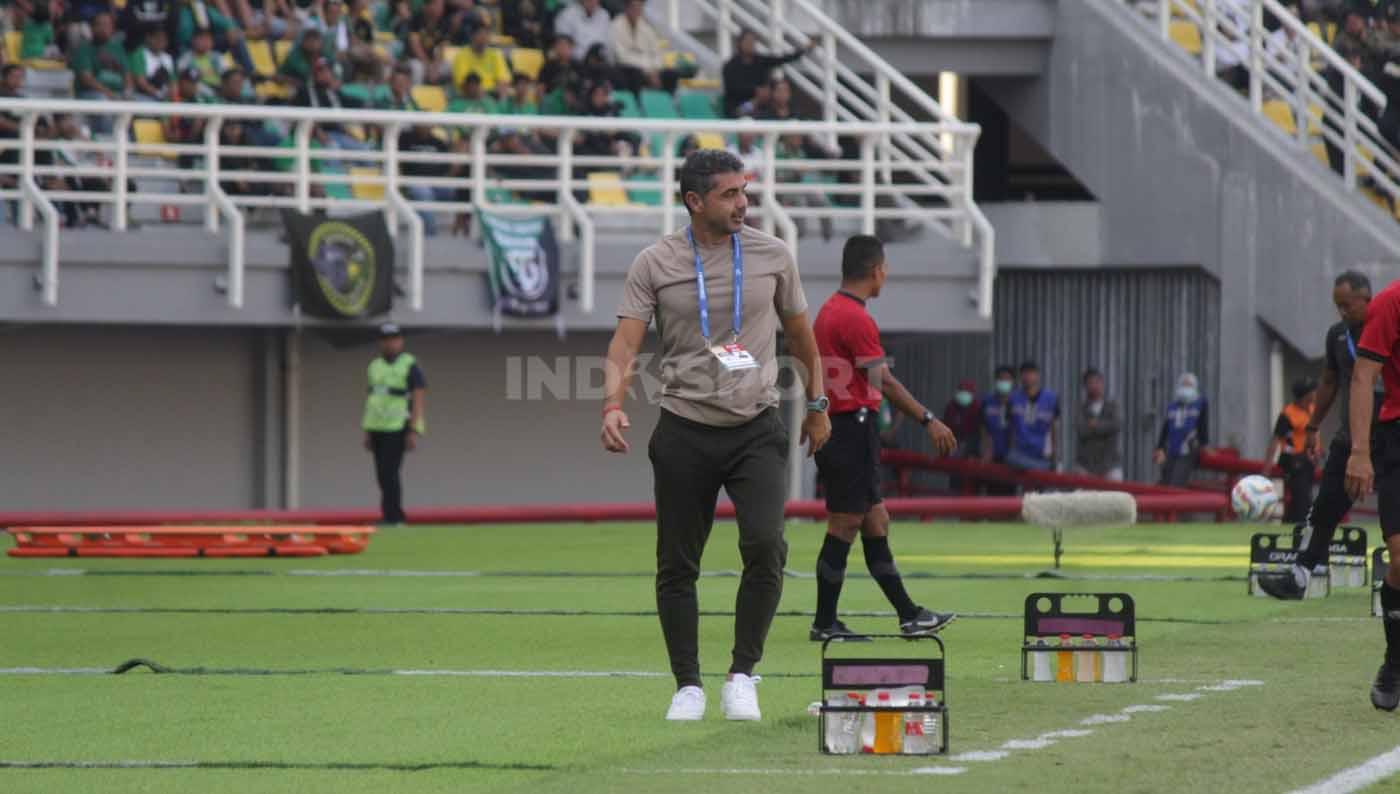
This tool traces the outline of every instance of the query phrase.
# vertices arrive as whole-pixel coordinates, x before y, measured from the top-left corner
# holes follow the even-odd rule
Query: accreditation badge
[[[728,371],[734,372],[756,368],[758,364],[754,357],[737,340],[728,344],[720,344],[710,347],[710,351]]]

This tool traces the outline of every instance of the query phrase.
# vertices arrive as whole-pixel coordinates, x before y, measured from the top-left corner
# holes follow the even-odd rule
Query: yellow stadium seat
[[[1170,26],[1170,33],[1172,40],[1189,53],[1194,55],[1199,53],[1202,48],[1200,32],[1196,25],[1190,21],[1174,20]]]
[[[285,100],[289,101],[295,97],[295,91],[289,87],[281,83],[270,81],[264,81],[259,83],[255,87],[255,93],[258,98],[264,100],[272,99]]]
[[[724,138],[719,133],[709,132],[701,132],[696,134],[696,141],[701,148],[708,149],[726,149],[726,144]]]
[[[513,37],[501,34],[493,34],[488,41],[488,46],[502,48],[511,47],[515,45],[515,41]]]
[[[722,82],[718,79],[712,78],[688,78],[679,81],[679,87],[700,91],[717,91],[723,88]]]
[[[268,41],[264,40],[248,40],[246,45],[257,74],[266,77],[270,77],[276,74],[277,68],[277,63],[273,56],[272,50]]]
[[[132,121],[132,130],[137,144],[148,145],[162,145],[167,143],[162,122],[158,120],[138,118]],[[145,156],[153,156],[168,159],[173,159],[177,157],[177,153],[168,149],[147,149],[139,153]]]
[[[412,88],[412,97],[420,110],[428,112],[444,112],[447,106],[447,98],[444,90],[441,86],[425,85],[417,85]]]
[[[620,175],[616,172],[593,172],[588,175],[589,195],[589,203],[600,206],[609,207],[621,207],[630,205],[621,181]]]
[[[518,47],[511,50],[510,57],[512,71],[518,74],[522,73],[529,76],[532,80],[537,78],[544,61],[543,52],[537,49]]]
[[[22,34],[20,31],[7,31],[5,34],[4,44],[5,48],[5,61],[8,63],[15,63],[20,61]]]
[[[354,198],[363,200],[382,201],[385,197],[385,189],[382,182],[365,181],[381,177],[380,169],[369,167],[351,167],[348,172],[352,180],[351,185]]]
[[[1264,103],[1262,108],[1264,115],[1291,136],[1296,134],[1297,128],[1291,106],[1282,100],[1274,99]]]

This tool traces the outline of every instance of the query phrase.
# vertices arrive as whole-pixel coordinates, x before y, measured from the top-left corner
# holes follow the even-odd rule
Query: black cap
[[[179,79],[187,80],[193,82],[200,82],[202,79],[202,74],[198,68],[192,66],[182,70],[179,74]]]
[[[378,338],[383,339],[403,336],[403,332],[401,328],[397,323],[387,322],[380,325],[378,329]]]
[[[1039,365],[1033,360],[1026,360],[1020,364],[1019,370],[1023,373],[1029,371],[1039,371]]]

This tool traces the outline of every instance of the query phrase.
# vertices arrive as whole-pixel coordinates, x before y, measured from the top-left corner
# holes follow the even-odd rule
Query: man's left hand
[[[413,451],[416,449],[418,438],[418,433],[412,429],[408,429],[405,435],[405,447],[407,451]]]
[[[925,428],[936,453],[940,455],[949,455],[957,448],[957,440],[954,433],[943,423],[937,419],[932,419]]]
[[[829,416],[824,412],[808,411],[802,423],[800,440],[804,443],[809,443],[808,456],[812,455],[825,445],[831,433],[831,426]]]

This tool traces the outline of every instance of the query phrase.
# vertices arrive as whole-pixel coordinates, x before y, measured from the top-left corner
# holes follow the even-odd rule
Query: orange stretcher
[[[310,557],[331,554],[355,554],[365,550],[375,530],[370,526],[300,526],[110,526],[64,527],[25,526],[7,528],[16,545],[6,552],[13,557],[136,557],[165,558]]]

